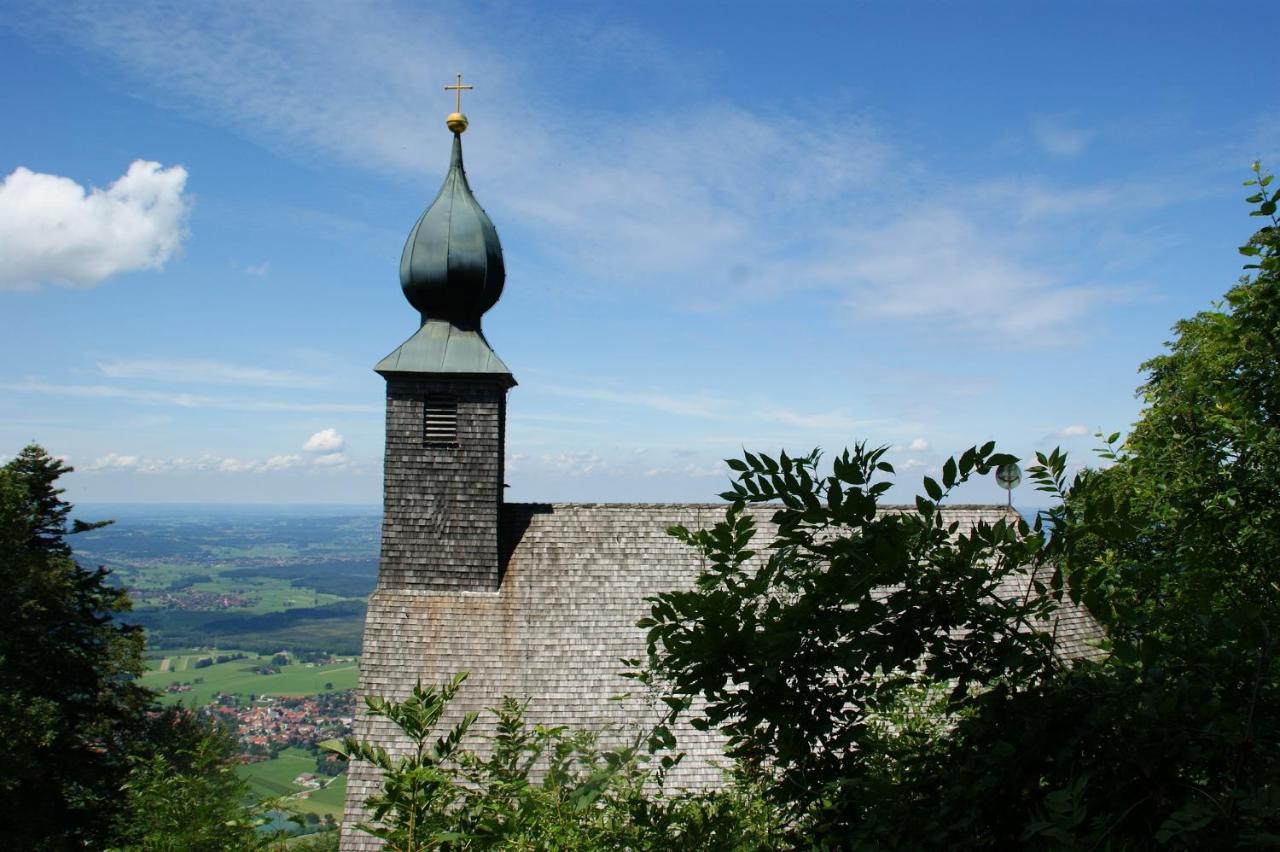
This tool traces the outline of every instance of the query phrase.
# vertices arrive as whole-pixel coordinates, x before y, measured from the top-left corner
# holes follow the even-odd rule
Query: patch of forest
[[[228,611],[222,612],[145,609],[132,611],[125,620],[142,625],[148,632],[149,645],[155,648],[202,646],[213,642],[224,647],[234,647],[265,654],[285,648],[296,652],[323,651],[338,655],[359,655],[366,607],[364,600],[346,600],[317,607],[298,607],[279,612],[252,614]]]
[[[225,570],[220,573],[223,578],[229,580],[251,578],[279,579],[287,581],[294,587],[314,590],[319,593],[332,594],[343,597],[367,597],[376,587],[379,560],[375,556],[363,559],[337,560],[261,565]]]

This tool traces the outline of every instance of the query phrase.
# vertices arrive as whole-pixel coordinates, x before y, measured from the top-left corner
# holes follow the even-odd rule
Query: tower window
[[[429,447],[457,447],[457,428],[458,398],[453,394],[428,394],[425,399],[424,412],[424,444]]]

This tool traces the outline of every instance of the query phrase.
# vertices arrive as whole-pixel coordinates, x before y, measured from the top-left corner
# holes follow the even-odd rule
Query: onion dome
[[[373,368],[388,379],[397,376],[421,376],[482,379],[513,387],[517,381],[489,344],[480,328],[481,316],[499,300],[506,275],[496,229],[471,192],[463,166],[460,136],[469,123],[460,110],[460,92],[473,87],[463,84],[459,75],[457,85],[444,87],[459,92],[455,110],[445,121],[454,136],[450,167],[438,195],[412,228],[402,254],[399,279],[407,300],[422,314],[419,330]]]
[[[455,132],[450,167],[438,195],[413,227],[405,244],[400,265],[401,285],[407,299],[422,315],[423,321],[442,318],[459,328],[479,328],[481,315],[498,301],[503,288],[505,272],[499,239],[494,225],[472,194],[463,167],[460,132]]]

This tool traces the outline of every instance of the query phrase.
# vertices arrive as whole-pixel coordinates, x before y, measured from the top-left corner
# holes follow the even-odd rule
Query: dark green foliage
[[[367,559],[331,560],[281,565],[262,565],[223,571],[220,576],[229,579],[263,577],[289,580],[294,587],[313,589],[317,592],[337,595],[343,597],[366,597],[373,592],[377,582],[378,563],[376,558]]]
[[[384,790],[365,801],[374,822],[361,824],[359,828],[381,839],[392,852],[413,852],[438,846],[451,839],[453,822],[450,812],[456,809],[463,792],[453,781],[448,766],[477,715],[470,713],[432,744],[431,736],[448,703],[466,676],[460,675],[442,685],[439,690],[418,684],[409,698],[397,703],[375,696],[365,696],[370,714],[390,719],[412,743],[412,750],[396,759],[385,748],[347,738],[338,753],[369,762],[383,772]]]
[[[259,848],[241,801],[243,789],[230,762],[235,742],[182,709],[158,710],[153,693],[139,686],[144,638],[141,628],[119,621],[131,606],[125,590],[107,584],[107,571],[82,569],[71,557],[66,535],[103,524],[67,523],[72,507],[61,499],[57,480],[72,469],[33,445],[0,470],[0,667],[0,839],[4,849],[71,849],[208,850]]]
[[[197,719],[191,711],[179,707],[168,709],[149,721],[147,742],[132,756],[130,771],[122,790],[126,806],[116,820],[113,849],[141,852],[232,852],[265,849],[267,838],[255,831],[260,819],[243,805],[248,785],[236,775],[234,759],[238,752],[236,741],[224,731]]]
[[[12,848],[63,848],[79,844],[101,845],[118,808],[117,792],[129,769],[129,749],[136,739],[152,695],[134,682],[142,670],[143,631],[115,619],[130,607],[125,591],[107,585],[105,570],[88,571],[72,561],[66,535],[95,525],[67,523],[71,507],[61,499],[56,480],[72,469],[31,445],[0,470],[0,625],[0,730],[0,820]]]
[[[1130,769],[1148,781],[1143,792],[1111,793],[1112,807],[1132,808],[1111,836],[1180,838],[1179,842],[1219,846],[1280,843],[1280,701],[1280,427],[1280,230],[1271,178],[1255,164],[1253,215],[1270,220],[1240,249],[1255,274],[1240,281],[1215,308],[1178,323],[1168,352],[1145,363],[1144,411],[1122,446],[1110,435],[1103,455],[1113,466],[1083,474],[1067,492],[1063,481],[1041,478],[1041,487],[1066,499],[1055,515],[1062,560],[1073,589],[1106,623],[1112,638],[1116,725],[1139,719],[1127,732],[1132,741],[1152,746]],[[1121,704],[1120,695],[1133,697],[1133,708]],[[1165,742],[1142,731],[1154,726]]]
[[[1028,472],[1037,487],[1062,501],[1047,513],[1048,538],[1021,525],[975,531],[972,540],[939,536],[938,505],[953,482],[976,467],[973,451],[943,466],[942,484],[926,478],[915,516],[874,517],[876,456],[860,447],[838,460],[830,476],[815,475],[816,454],[799,460],[752,455],[728,463],[738,473],[726,521],[708,532],[672,531],[704,552],[709,565],[694,591],[659,595],[648,620],[651,658],[642,678],[671,687],[673,712],[687,710],[689,694],[708,701],[701,723],[719,726],[778,802],[792,809],[798,846],[814,840],[839,848],[1270,848],[1280,845],[1280,364],[1280,241],[1270,177],[1256,167],[1255,215],[1271,219],[1241,250],[1257,273],[1227,293],[1225,304],[1178,324],[1169,352],[1146,363],[1145,412],[1122,447],[1112,434],[1102,455],[1113,466],[1068,480],[1064,454],[1042,454]],[[999,622],[1033,626],[1064,591],[1088,605],[1111,632],[1104,657],[1063,667],[1046,659],[1030,634],[1001,633]],[[778,500],[781,534],[760,570],[745,570],[753,528],[738,505]],[[1012,572],[1031,580],[1024,596],[1002,609],[984,605],[984,579]]]
[[[153,647],[190,647],[206,643],[211,635],[216,637],[220,645],[268,654],[285,647],[298,651],[320,651],[341,655],[359,655],[366,603],[358,600],[347,600],[315,607],[296,607],[280,612],[263,613],[219,612],[172,610],[140,610],[131,618],[148,631]]]
[[[649,666],[636,674],[645,683],[666,688],[673,715],[689,711],[691,695],[705,702],[693,726],[718,728],[729,737],[732,755],[766,781],[772,794],[811,835],[836,839],[878,818],[885,806],[913,798],[909,785],[918,763],[934,751],[940,732],[974,710],[982,696],[995,687],[1023,690],[1048,679],[1059,667],[1048,636],[1037,627],[1053,613],[1052,574],[1042,563],[1046,536],[1019,520],[982,523],[961,533],[941,503],[957,485],[1012,459],[988,445],[972,448],[943,465],[941,483],[927,477],[914,511],[879,512],[878,500],[890,486],[884,452],[859,445],[835,458],[829,473],[819,473],[817,451],[800,458],[749,453],[728,463],[737,473],[724,522],[698,533],[676,527],[671,532],[701,551],[707,563],[693,590],[661,594],[640,626],[648,629]],[[777,537],[753,563],[754,522],[742,509],[747,503],[776,503]]]
[[[644,756],[635,748],[599,751],[594,735],[539,726],[529,729],[524,720],[525,705],[508,697],[494,710],[498,726],[486,758],[462,746],[476,717],[470,713],[432,743],[429,735],[465,677],[460,675],[436,689],[419,685],[405,702],[390,702],[374,697],[366,698],[371,713],[391,719],[409,739],[413,748],[396,759],[379,747],[349,739],[336,751],[377,765],[383,773],[383,791],[365,802],[376,821],[360,828],[384,839],[392,850],[455,849],[572,850],[629,849],[732,850],[771,849],[783,834],[774,810],[765,805],[756,788],[736,783],[717,793],[662,796],[646,769]]]
[[[1074,536],[1068,558],[1083,592],[1117,637],[1177,644],[1187,650],[1227,645],[1260,648],[1264,626],[1274,634],[1280,597],[1280,331],[1280,239],[1272,201],[1265,201],[1271,177],[1258,171],[1255,215],[1269,205],[1271,224],[1256,233],[1240,251],[1255,259],[1256,275],[1227,291],[1225,302],[1178,323],[1168,352],[1143,364],[1148,379],[1140,389],[1146,403],[1142,416],[1122,446],[1108,450],[1114,466],[1086,476],[1066,509]]]
[[[328,830],[312,834],[283,846],[289,852],[339,852],[339,832],[335,830]]]

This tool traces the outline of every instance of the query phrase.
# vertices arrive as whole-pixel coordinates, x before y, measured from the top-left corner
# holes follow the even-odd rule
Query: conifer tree
[[[57,480],[72,469],[33,444],[0,469],[0,671],[0,835],[4,848],[43,849],[103,846],[129,765],[128,752],[137,742],[152,695],[135,681],[142,671],[143,630],[116,618],[130,607],[126,591],[108,585],[106,569],[87,570],[74,562],[66,536],[102,524],[68,523],[72,506],[62,499]]]

